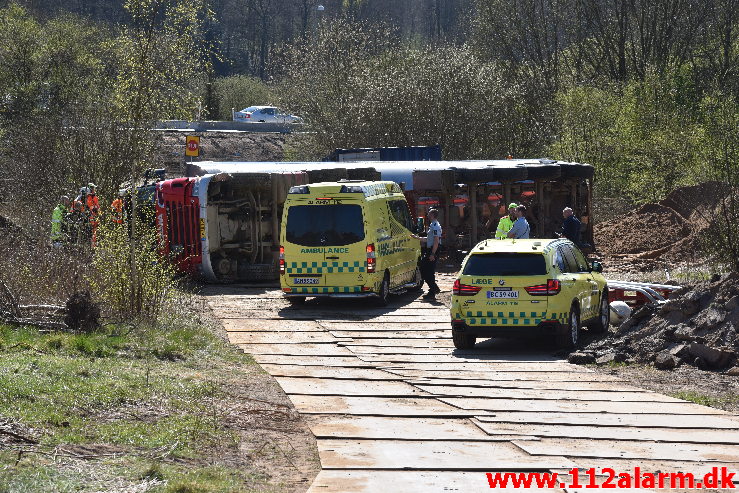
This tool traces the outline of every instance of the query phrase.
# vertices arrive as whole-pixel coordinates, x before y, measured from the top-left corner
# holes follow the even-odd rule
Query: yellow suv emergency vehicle
[[[387,304],[389,293],[408,289],[420,289],[422,280],[419,268],[420,254],[420,241],[413,238],[414,225],[404,194],[397,183],[386,181],[366,181],[345,180],[291,187],[284,206],[280,239],[280,280],[283,293],[291,302],[300,303],[307,297],[376,297],[381,305]]]
[[[577,344],[582,324],[591,324],[591,330],[600,331],[607,330],[609,319],[608,288],[599,262],[589,264],[582,252],[570,241],[563,239],[520,239],[516,240],[487,240],[478,244],[466,257],[454,286],[451,306],[452,332],[455,348],[472,349],[478,337],[515,336],[544,333],[553,335],[558,345],[571,349]]]

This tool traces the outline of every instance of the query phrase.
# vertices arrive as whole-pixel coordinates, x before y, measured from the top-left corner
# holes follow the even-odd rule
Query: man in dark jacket
[[[563,224],[563,236],[573,242],[574,244],[579,246],[581,243],[581,223],[574,215],[573,209],[569,207],[563,208],[563,215],[564,219]]]

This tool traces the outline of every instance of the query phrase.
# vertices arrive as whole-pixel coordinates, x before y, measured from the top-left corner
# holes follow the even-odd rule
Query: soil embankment
[[[185,156],[185,140],[187,135],[200,135],[200,156],[193,161],[237,161],[260,162],[283,161],[289,158],[290,149],[305,137],[300,134],[225,132],[218,132],[214,131],[185,133],[178,131],[161,132],[158,152],[156,159],[158,166],[166,168],[169,177],[182,176],[184,172]]]
[[[707,182],[699,185],[678,188],[672,192],[663,200],[657,203],[643,205],[632,212],[605,222],[595,225],[595,239],[600,255],[614,263],[629,268],[623,260],[632,264],[632,268],[640,269],[653,267],[656,261],[668,263],[699,262],[703,260],[700,248],[703,235],[711,225],[717,209],[729,192],[728,187],[717,182]]]

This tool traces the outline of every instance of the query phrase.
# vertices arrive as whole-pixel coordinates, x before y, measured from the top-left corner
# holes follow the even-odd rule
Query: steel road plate
[[[511,443],[497,442],[422,441],[368,440],[350,440],[324,439],[318,441],[319,454],[323,468],[352,469],[420,469],[497,471],[536,470],[567,467],[576,465],[572,461],[561,456],[532,456]]]

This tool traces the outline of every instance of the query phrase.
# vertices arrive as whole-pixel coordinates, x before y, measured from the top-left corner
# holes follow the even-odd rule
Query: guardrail
[[[159,122],[155,125],[155,130],[172,130],[197,132],[218,131],[230,131],[264,133],[284,133],[303,132],[305,127],[304,124],[286,123],[272,123],[250,122],[251,123],[228,121],[193,121],[172,120]]]

